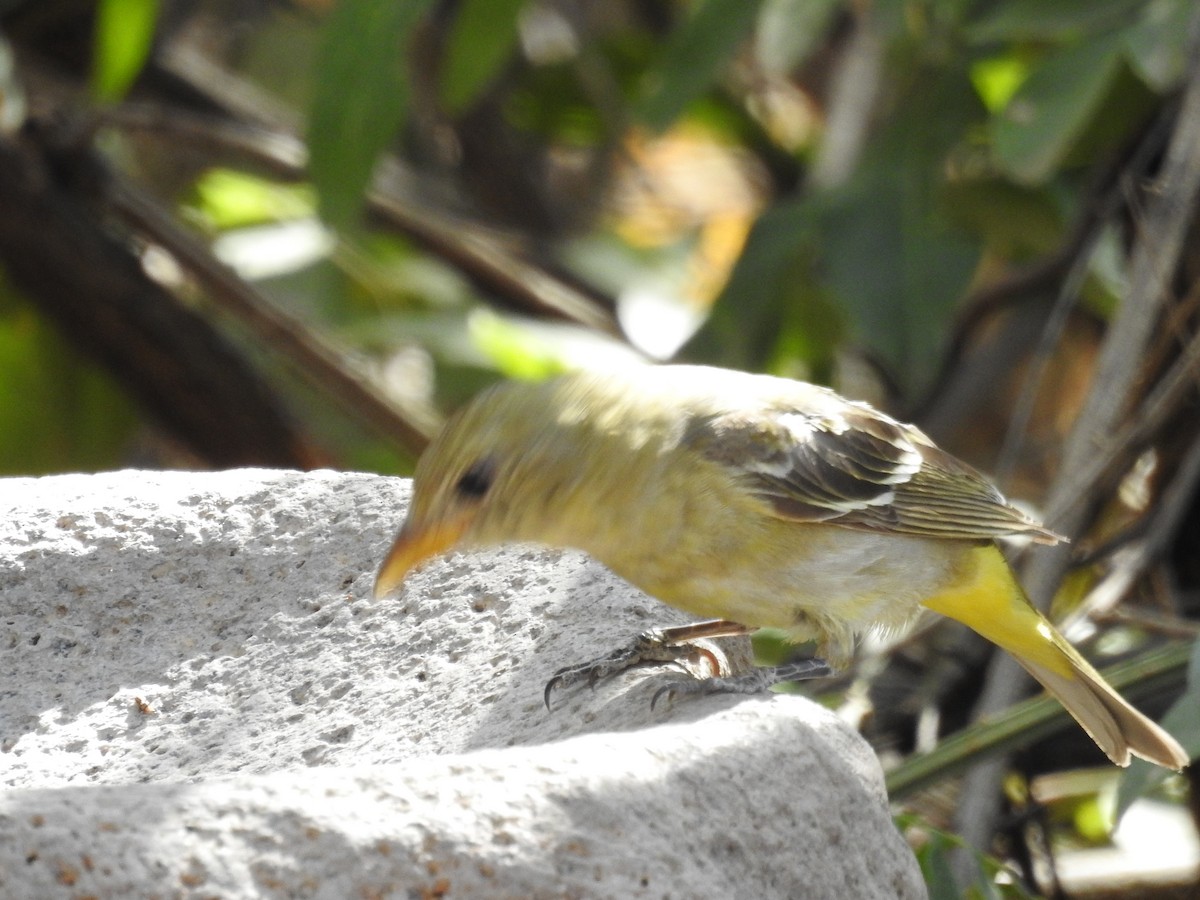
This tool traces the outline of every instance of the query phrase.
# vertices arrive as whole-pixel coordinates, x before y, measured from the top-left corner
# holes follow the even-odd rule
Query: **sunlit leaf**
[[[514,324],[498,316],[481,310],[469,317],[468,324],[469,333],[475,344],[494,364],[497,370],[506,377],[527,380],[540,380],[563,372],[565,368],[562,358],[556,347]]]
[[[1120,36],[1107,35],[1079,43],[1046,57],[1033,70],[1002,112],[993,119],[992,131],[996,158],[1003,169],[1019,182],[1033,184],[1043,181],[1055,171],[1094,116],[1101,114],[1102,103],[1120,73],[1122,50]]]
[[[1030,62],[1017,54],[1010,53],[1000,56],[992,57],[978,61],[971,67],[971,80],[989,112],[1000,112],[1009,101],[1028,75]]]
[[[319,194],[319,209],[325,220],[336,227],[347,228],[356,220],[378,156],[395,136],[406,111],[408,95],[405,64],[411,32],[432,0],[339,0],[325,25],[326,33],[318,58],[318,72],[309,118],[310,174]]]
[[[650,87],[637,109],[639,118],[653,130],[660,131],[669,126],[691,102],[700,96],[713,84],[741,41],[749,35],[755,23],[762,0],[698,0],[690,17],[670,35],[657,71],[652,75]]]
[[[242,172],[226,169],[211,169],[198,179],[194,188],[199,213],[216,228],[227,229],[312,215],[315,210],[311,189],[306,186],[276,183]]]
[[[1110,805],[1104,802],[1102,795],[1097,793],[1091,793],[1084,797],[1078,798],[1071,808],[1071,823],[1077,835],[1094,844],[1099,845],[1110,839],[1114,825],[1111,815]]]
[[[526,0],[466,0],[461,3],[454,19],[441,72],[441,94],[443,101],[452,112],[463,109],[496,74],[512,53],[516,45],[518,32],[518,14]]]
[[[97,3],[94,36],[94,59],[91,84],[93,94],[98,100],[109,101],[118,99],[124,95],[142,69],[149,56],[160,11],[160,0],[101,0]]]

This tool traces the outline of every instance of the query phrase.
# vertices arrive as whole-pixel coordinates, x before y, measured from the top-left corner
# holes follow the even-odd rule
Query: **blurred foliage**
[[[0,453],[8,470],[29,474],[48,474],[74,469],[100,469],[129,452],[129,436],[138,419],[133,405],[95,364],[83,359],[20,297],[15,295],[7,285],[0,285],[0,426]]]
[[[1079,403],[1070,386],[1086,383],[1100,327],[1121,299],[1138,212],[1134,188],[1153,177],[1154,153],[1137,156],[1157,128],[1168,127],[1187,70],[1193,0],[789,0],[575,3],[526,0],[352,0],[295,2],[114,0],[87,2],[8,2],[0,14],[0,128],[15,142],[30,104],[42,118],[81,116],[104,164],[143,188],[202,237],[286,325],[268,325],[222,298],[166,241],[114,216],[97,215],[92,226],[123,238],[143,269],[199,314],[260,373],[307,450],[295,462],[407,472],[429,428],[412,409],[445,413],[496,377],[539,378],[571,367],[678,358],[817,380],[898,409],[930,410],[971,380],[962,347],[1004,330],[1004,312],[1048,305],[1072,265],[1079,281],[1078,351],[1053,360],[1061,374],[1028,442],[1051,458]],[[161,465],[205,464],[145,435],[157,417],[130,401],[129,383],[82,358],[45,316],[46,298],[4,284],[0,302],[0,473],[25,474],[128,465],[149,447]],[[982,392],[936,437],[983,466],[993,463],[1013,405],[1008,380],[1021,374],[1032,340],[995,342],[1001,374],[981,373]],[[375,417],[324,389],[328,374],[286,348],[279,335],[288,328],[321,343],[354,383],[398,405]],[[945,857],[954,840],[927,828],[919,854],[935,896],[950,896]],[[1195,749],[1200,675],[1167,721]],[[1122,789],[1121,808],[1155,781],[1136,767]],[[988,863],[973,896],[1025,896],[1000,887]],[[1017,483],[1035,496],[1054,473],[1051,462]],[[379,423],[392,413],[405,427],[390,432]],[[1041,265],[1056,278],[1021,281]],[[1102,222],[1085,240],[1077,229],[1089,220]]]
[[[1144,127],[1181,81],[1191,4],[1183,0],[1106,0],[1094,3],[881,2],[868,14],[849,3],[778,0],[568,8],[549,3],[342,0],[324,16],[295,11],[265,15],[251,4],[209,3],[189,16],[147,0],[107,0],[97,5],[92,82],[98,97],[117,98],[152,51],[147,24],[162,16],[159,48],[188,40],[181,16],[210,44],[227,16],[238,43],[216,49],[220,64],[301,114],[320,216],[335,230],[329,268],[311,259],[304,311],[337,339],[381,355],[418,345],[430,350],[435,382],[479,370],[545,372],[543,364],[514,364],[529,340],[497,341],[497,330],[466,327],[471,304],[498,300],[488,285],[462,284],[445,255],[399,237],[363,236],[363,193],[383,151],[399,152],[424,201],[463,220],[465,228],[501,226],[523,251],[600,283],[627,322],[651,322],[625,329],[634,347],[680,346],[697,315],[707,319],[680,358],[830,381],[848,351],[880,365],[880,382],[913,406],[930,390],[965,297],[989,276],[1053,252],[1090,201],[1089,179]],[[268,206],[279,185],[202,162],[171,177],[196,179],[188,202],[210,229],[231,233],[305,214],[298,205]],[[120,160],[158,173],[165,163],[144,146],[120,148]],[[716,258],[705,252],[720,218],[731,250]],[[447,333],[433,343],[405,338],[435,319]],[[560,365],[578,365],[599,351],[583,340]],[[446,277],[403,283],[418,263],[425,271],[447,266]],[[724,171],[709,179],[702,154],[722,153]],[[613,262],[612,246],[623,247],[618,278],[594,271]],[[647,304],[683,307],[683,315],[637,314]],[[305,268],[287,280],[291,305]],[[645,143],[672,151],[631,157]],[[400,259],[401,276],[378,279]]]
[[[1035,896],[1023,887],[1013,872],[997,859],[967,846],[954,835],[932,826],[916,815],[906,813],[896,817],[896,824],[916,850],[916,855],[929,890],[930,900],[957,900],[962,897],[971,900],[1031,900]],[[971,883],[963,884],[956,874],[952,860],[952,852],[961,850],[969,854],[976,877]]]
[[[324,39],[314,64],[319,75],[315,81],[309,114],[308,144],[310,156],[309,171],[320,197],[321,213],[332,226],[347,229],[352,227],[362,206],[362,196],[379,155],[394,137],[407,108],[408,84],[403,59],[395,50],[412,42],[412,31],[431,2],[414,0],[386,3],[375,0],[344,0],[334,6],[324,30]]]

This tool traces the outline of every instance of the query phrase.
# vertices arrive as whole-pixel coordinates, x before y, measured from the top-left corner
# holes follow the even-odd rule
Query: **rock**
[[[396,599],[370,601],[371,578],[407,503],[408,481],[367,475],[244,470],[212,474],[134,472],[0,481],[0,796],[0,897],[748,897],[920,897],[926,894],[915,861],[890,820],[878,763],[862,739],[830,713],[799,697],[688,697],[651,712],[648,699],[670,674],[638,673],[556,695],[553,713],[543,707],[542,689],[555,669],[606,653],[645,628],[686,620],[578,554],[518,548],[450,557],[417,573]]]

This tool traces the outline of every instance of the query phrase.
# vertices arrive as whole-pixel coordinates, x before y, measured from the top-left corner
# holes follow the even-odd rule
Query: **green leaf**
[[[1111,153],[1116,153],[1146,125],[1161,107],[1160,100],[1133,71],[1122,53],[1122,60],[1107,92],[1097,106],[1097,113],[1088,120],[1084,129],[1074,141],[1061,165],[1063,169],[1081,168],[1094,165]]]
[[[1122,44],[1120,34],[1108,34],[1076,44],[1046,57],[1035,67],[1000,115],[993,118],[992,127],[995,154],[1000,167],[1019,183],[1035,184],[1045,181],[1061,163],[1094,117],[1103,112],[1103,102],[1121,72]]]
[[[650,87],[637,109],[638,117],[653,131],[662,131],[675,121],[688,104],[703,94],[716,80],[722,67],[754,26],[762,0],[697,0],[693,14],[671,34],[664,49],[660,66],[651,77]]]
[[[468,318],[468,330],[473,342],[505,377],[524,380],[540,380],[562,373],[566,368],[560,352],[551,342],[510,320],[481,309]]]
[[[441,72],[441,99],[452,112],[461,111],[477,96],[511,56],[517,41],[520,9],[524,6],[525,0],[464,0],[455,18]]]
[[[160,0],[100,0],[97,6],[94,35],[94,61],[91,82],[93,96],[99,101],[115,101],[125,94],[141,70],[150,54],[160,9]]]
[[[339,0],[330,15],[317,62],[318,73],[309,118],[310,175],[319,195],[319,209],[323,218],[336,228],[349,228],[356,220],[378,156],[394,137],[404,117],[408,100],[405,63],[412,31],[432,0]]]
[[[976,43],[1029,40],[1049,41],[1075,37],[1114,27],[1130,20],[1145,0],[1030,0],[1007,0],[1005,2],[986,5],[987,13],[967,28],[967,37]]]
[[[193,187],[197,211],[213,226],[220,229],[230,229],[269,222],[290,220],[312,215],[314,206],[311,189],[304,185],[280,184],[249,174],[228,169],[214,168],[200,176]]]
[[[1128,60],[1139,76],[1156,91],[1166,92],[1172,89],[1183,76],[1187,55],[1187,46],[1191,20],[1198,10],[1193,0],[1152,0],[1144,6],[1139,22],[1135,26],[1126,30],[1124,34]]]
[[[823,229],[828,280],[841,304],[849,311],[858,340],[882,357],[910,396],[920,393],[933,373],[945,339],[949,315],[968,282],[980,255],[978,245],[949,227],[917,184],[921,176],[911,167],[897,166],[894,178],[869,181],[869,190],[849,197],[832,210]]]
[[[971,80],[984,104],[991,113],[999,112],[1005,107],[1027,77],[1029,69],[1029,61],[1021,54],[1011,52],[1003,55],[980,60],[971,67]]]
[[[961,896],[961,889],[958,885],[951,859],[954,845],[946,841],[931,841],[924,850],[921,860],[922,869],[928,885],[930,900],[955,900]]]
[[[992,900],[1033,900],[1033,896],[1013,877],[1014,873],[1002,862],[970,845],[958,835],[936,828],[914,813],[903,813],[895,817],[895,825],[915,847],[915,854],[928,889],[930,900]],[[974,865],[975,871],[974,880],[964,886],[959,886],[952,859],[954,853],[966,854]],[[1006,876],[1002,881],[998,878],[1002,872]]]
[[[902,112],[884,125],[850,183],[836,191],[778,205],[758,220],[709,321],[687,348],[686,357],[741,368],[760,368],[785,344],[803,349],[807,342],[795,340],[790,328],[799,326],[820,334],[811,314],[796,315],[794,307],[836,309],[850,325],[854,337],[888,362],[909,390],[918,390],[933,373],[952,309],[969,280],[979,257],[979,241],[954,229],[942,206],[947,153],[984,112],[963,71],[924,72],[914,79],[911,94],[921,96],[921,103],[897,103]],[[827,336],[840,332],[841,321],[825,328]],[[819,367],[824,360],[815,357],[805,361]]]
[[[900,112],[880,131],[851,182],[826,198],[820,228],[823,243],[822,264],[835,301],[848,312],[856,338],[888,364],[909,395],[919,393],[933,374],[945,340],[951,312],[967,285],[981,255],[979,241],[954,226],[944,207],[946,157],[984,112],[964,72],[950,70],[922,73],[915,79]]]
[[[785,314],[782,300],[791,285],[803,283],[796,275],[816,223],[814,210],[809,203],[787,201],[768,209],[755,223],[731,275],[706,322],[687,345],[683,354],[688,360],[747,370],[760,370],[776,345]]]
[[[830,377],[836,350],[846,333],[846,318],[832,300],[830,292],[813,273],[816,214],[811,205],[785,202],[766,212],[756,223],[726,285],[703,326],[688,343],[681,357],[691,361],[753,371],[766,371],[823,382]]]

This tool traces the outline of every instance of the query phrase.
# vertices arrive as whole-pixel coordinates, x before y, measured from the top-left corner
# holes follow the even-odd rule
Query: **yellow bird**
[[[522,542],[581,549],[648,594],[715,623],[648,634],[609,657],[560,672],[547,688],[606,675],[640,661],[679,658],[681,641],[699,634],[743,633],[761,627],[781,628],[796,642],[817,639],[822,657],[835,666],[847,660],[855,636],[874,629],[888,632],[908,626],[924,608],[954,618],[1008,651],[1059,700],[1114,763],[1127,766],[1132,754],[1177,771],[1189,758],[1169,734],[1129,705],[1029,602],[994,541],[1002,535],[1023,535],[1046,544],[1060,538],[1012,506],[980,473],[936,447],[922,431],[827,389],[786,379],[694,366],[639,367],[622,373],[574,374],[537,384],[507,383],[485,391],[451,419],[418,462],[409,514],[377,575],[374,596],[389,594],[423,560],[452,549]],[[823,660],[759,676],[701,682],[705,690],[752,690],[780,680],[826,673]]]

